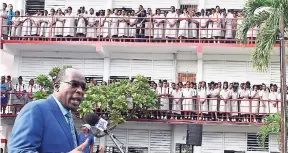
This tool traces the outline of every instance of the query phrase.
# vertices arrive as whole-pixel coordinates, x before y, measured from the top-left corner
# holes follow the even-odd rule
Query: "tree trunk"
[[[280,65],[281,83],[281,100],[282,98],[281,107],[282,105],[281,112],[281,153],[287,153],[287,144],[286,119],[287,116],[286,111],[286,90],[287,92],[286,85],[286,60],[285,49],[284,40],[285,42],[284,35],[284,12],[282,12],[280,18],[279,22],[280,28],[280,37],[279,35],[280,43]]]

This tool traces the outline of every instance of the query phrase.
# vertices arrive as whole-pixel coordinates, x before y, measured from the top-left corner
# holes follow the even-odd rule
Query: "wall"
[[[14,56],[1,50],[0,51],[1,62],[0,71],[0,75],[13,75],[12,72],[14,60]]]

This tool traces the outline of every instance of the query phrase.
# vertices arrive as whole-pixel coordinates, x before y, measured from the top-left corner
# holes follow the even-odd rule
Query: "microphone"
[[[90,127],[95,127],[96,129],[101,131],[105,133],[106,134],[101,136],[109,135],[109,136],[114,143],[117,147],[119,149],[120,153],[124,153],[124,152],[121,146],[116,142],[118,141],[123,145],[116,137],[111,131],[112,130],[116,127],[115,125],[109,128],[107,128],[108,123],[109,122],[105,120],[97,115],[98,114],[92,113],[87,114],[84,118],[84,121],[88,124],[92,126]],[[97,132],[92,132],[92,130],[90,131],[94,134],[95,133],[95,134],[97,138]]]
[[[107,129],[108,121],[105,120],[100,117],[99,119],[99,116],[97,114],[93,113],[91,113],[87,114],[84,118],[84,120],[85,122],[93,127],[95,126],[96,128],[97,129],[103,132],[107,133]]]

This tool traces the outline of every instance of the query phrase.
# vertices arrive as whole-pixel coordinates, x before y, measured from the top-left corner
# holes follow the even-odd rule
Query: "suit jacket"
[[[49,153],[53,153],[68,152],[74,149],[74,145],[70,127],[56,102],[52,96],[47,99],[45,99],[31,102],[24,106],[18,115],[16,119],[13,127],[10,141],[8,145],[8,153],[31,152]],[[77,141],[78,145],[79,143],[78,139]]]

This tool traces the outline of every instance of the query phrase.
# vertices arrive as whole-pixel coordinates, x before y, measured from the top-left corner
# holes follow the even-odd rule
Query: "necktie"
[[[69,127],[70,125],[71,132],[73,139],[75,149],[77,146],[76,133],[75,134],[74,122],[72,116],[72,115],[70,112],[67,114],[66,115],[68,121]]]

